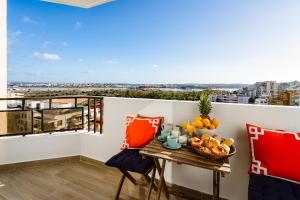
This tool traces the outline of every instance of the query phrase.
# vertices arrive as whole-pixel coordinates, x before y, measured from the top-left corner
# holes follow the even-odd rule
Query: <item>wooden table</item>
[[[155,139],[141,150],[140,154],[146,157],[150,157],[154,158],[156,168],[160,176],[157,194],[156,199],[159,200],[162,188],[163,187],[165,191],[167,198],[169,198],[169,195],[165,181],[164,176],[166,161],[170,161],[179,164],[184,164],[206,169],[213,171],[213,200],[219,200],[220,180],[220,176],[224,177],[225,175],[231,172],[230,166],[228,158],[227,160],[221,162],[213,161],[208,160],[193,152],[193,149],[190,147],[183,147],[178,150],[170,150],[163,147],[161,142],[157,141],[157,139]],[[149,198],[150,196],[153,185],[153,180],[151,180],[148,195]],[[160,165],[159,159],[162,159],[162,165]]]

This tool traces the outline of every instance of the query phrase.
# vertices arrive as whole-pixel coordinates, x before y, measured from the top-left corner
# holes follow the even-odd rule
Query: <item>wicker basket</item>
[[[232,156],[236,153],[236,149],[233,144],[230,148],[230,151],[228,155],[222,156],[217,155],[213,154],[209,154],[200,150],[199,148],[193,148],[196,153],[210,160],[218,161],[227,159],[228,158]]]

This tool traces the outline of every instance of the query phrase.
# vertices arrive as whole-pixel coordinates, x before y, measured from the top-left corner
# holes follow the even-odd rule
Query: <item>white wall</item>
[[[40,160],[80,155],[80,142],[81,137],[80,133],[68,132],[70,133],[64,133],[47,134],[35,135],[29,135],[25,137],[21,136],[17,136],[5,137],[0,138],[0,165],[14,163],[24,162],[29,161]]]
[[[6,97],[7,83],[7,20],[6,22],[7,16],[6,18],[7,12],[7,8],[6,10],[7,5],[7,1],[5,0],[1,0],[0,3],[0,97]],[[1,103],[0,105],[0,110],[1,108]]]
[[[231,137],[235,139],[238,153],[230,160],[232,167],[232,173],[221,179],[221,196],[230,199],[242,200],[247,198],[248,174],[247,174],[249,162],[249,152],[248,141],[245,128],[247,122],[262,126],[267,128],[282,129],[293,131],[300,130],[300,124],[298,120],[300,117],[300,108],[290,107],[264,106],[229,104],[213,104],[213,111],[212,116],[218,117],[221,123],[218,132],[224,137]],[[152,116],[160,115],[165,117],[166,121],[179,124],[184,120],[191,119],[198,114],[196,102],[171,101],[161,100],[155,100],[116,98],[105,98],[104,115],[104,135],[83,134],[81,142],[81,154],[101,161],[105,161],[115,154],[119,152],[121,144],[124,138],[125,128],[125,119],[127,114],[142,114]],[[170,182],[204,192],[212,193],[212,175],[209,171],[187,166],[168,163],[166,171],[166,180]]]

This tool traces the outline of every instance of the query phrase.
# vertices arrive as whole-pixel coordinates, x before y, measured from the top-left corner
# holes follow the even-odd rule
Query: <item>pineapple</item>
[[[201,114],[201,117],[204,118],[208,118],[209,120],[209,115],[212,109],[211,101],[209,96],[205,93],[201,94],[199,103],[198,107],[199,105],[199,110]]]

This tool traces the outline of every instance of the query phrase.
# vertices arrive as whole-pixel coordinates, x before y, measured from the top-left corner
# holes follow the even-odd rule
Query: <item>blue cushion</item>
[[[249,184],[249,188],[248,199],[251,200],[299,200],[300,198],[300,184],[298,184],[283,180],[271,177],[260,175],[255,174],[251,174],[250,177]]]
[[[105,164],[109,166],[118,168],[122,171],[128,171],[140,173],[144,174],[150,170],[154,165],[154,162],[152,158],[144,158],[139,154],[139,150],[137,149],[126,149],[109,159]]]

